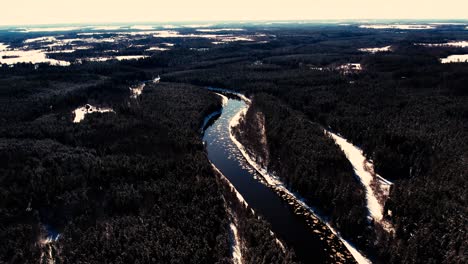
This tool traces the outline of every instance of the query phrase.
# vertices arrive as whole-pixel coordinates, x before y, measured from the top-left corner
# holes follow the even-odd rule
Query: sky
[[[101,23],[124,22],[161,22],[184,21],[212,21],[235,20],[297,20],[350,19],[468,19],[468,0],[361,0],[166,0],[162,1],[156,0],[0,0],[0,25],[20,25],[70,23]]]

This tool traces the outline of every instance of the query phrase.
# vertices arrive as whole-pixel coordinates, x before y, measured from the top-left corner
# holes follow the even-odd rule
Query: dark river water
[[[324,249],[327,246],[315,235],[307,224],[304,218],[298,215],[294,214],[293,208],[286,202],[272,189],[262,183],[257,179],[261,176],[252,169],[244,159],[242,155],[230,138],[229,131],[229,124],[231,119],[246,105],[244,101],[233,99],[229,99],[220,116],[206,129],[203,137],[210,161],[225,175],[250,206],[267,221],[271,224],[273,232],[291,248],[295,251],[297,256],[305,263],[322,263],[326,261]]]

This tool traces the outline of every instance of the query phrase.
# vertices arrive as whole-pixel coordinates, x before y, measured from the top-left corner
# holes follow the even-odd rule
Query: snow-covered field
[[[345,63],[347,64],[343,64],[336,67],[336,69],[344,74],[348,74],[362,71],[362,65],[359,63]]]
[[[151,47],[145,50],[148,51],[165,51],[170,50],[169,48],[155,47]]]
[[[52,65],[63,66],[69,66],[70,62],[52,59],[48,59],[46,52],[42,50],[24,50],[14,49],[12,50],[6,50],[0,51],[0,64],[7,64],[12,65],[18,63],[48,63]]]
[[[8,45],[3,44],[5,43],[0,43],[0,51],[4,51],[5,50],[10,46]]]
[[[360,28],[375,29],[392,29],[411,30],[421,30],[434,29],[437,27],[433,25],[429,25],[403,24],[367,24],[365,25],[361,25]]]
[[[468,54],[461,54],[459,55],[451,55],[445,58],[443,58],[441,59],[441,63],[463,63],[468,62]]]
[[[97,112],[101,113],[110,112],[115,113],[113,109],[109,108],[101,108],[92,106],[88,104],[84,106],[78,108],[73,111],[74,117],[73,123],[78,123],[84,120],[85,116],[88,114],[94,113]]]
[[[215,32],[232,31],[245,31],[245,29],[237,28],[220,28],[218,29],[198,29],[195,31],[202,32]]]
[[[386,46],[384,47],[367,48],[360,48],[359,51],[371,53],[384,52],[392,51],[391,50],[391,46]]]
[[[443,46],[450,47],[461,47],[463,48],[468,47],[468,41],[449,41],[451,42],[441,43],[419,43],[415,45],[418,45],[432,47],[445,47]]]
[[[69,26],[71,27],[41,27],[25,28],[21,28],[20,27],[19,32],[25,33],[38,32],[51,32],[70,31],[79,30],[83,28],[84,27],[73,26]]]
[[[356,175],[366,190],[366,198],[369,215],[376,223],[380,225],[388,232],[393,231],[393,227],[390,222],[384,219],[384,203],[389,194],[392,183],[375,173],[373,163],[365,157],[363,151],[349,142],[345,138],[324,129],[324,133],[333,139],[337,145],[341,148],[350,162],[353,166]],[[378,184],[378,189],[373,188],[373,184]]]

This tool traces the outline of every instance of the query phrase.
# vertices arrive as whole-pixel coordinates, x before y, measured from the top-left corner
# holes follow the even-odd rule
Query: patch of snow
[[[80,59],[80,61],[84,61],[97,62],[102,62],[111,60],[115,59],[112,57],[92,57],[88,58]]]
[[[4,43],[0,43],[0,51],[4,51],[8,49],[7,48],[9,47],[9,45],[5,45]]]
[[[367,204],[369,211],[371,217],[377,221],[380,221],[383,217],[383,207],[378,201],[371,186],[371,183],[374,177],[365,167],[374,167],[365,157],[362,151],[350,143],[345,139],[329,131],[325,131],[325,134],[329,135],[335,142],[343,151],[353,166],[354,170],[360,181],[366,189],[366,194]]]
[[[74,38],[70,39],[51,39],[49,40],[53,40],[51,44],[44,45],[43,47],[51,48],[58,47],[67,46],[69,45],[78,46],[80,45],[76,43],[82,43],[82,42],[91,44],[94,43],[113,43],[117,40],[113,38]],[[92,48],[93,47],[86,46],[86,49]],[[77,47],[76,49],[85,49],[83,48]]]
[[[202,32],[215,32],[232,31],[245,31],[245,29],[239,28],[220,28],[218,29],[198,29],[195,31]]]
[[[141,30],[149,30],[154,29],[154,27],[149,25],[133,25],[135,26],[131,26],[130,29]]]
[[[344,74],[350,74],[348,73],[358,72],[362,71],[362,65],[359,63],[348,63],[341,65],[336,68],[336,70],[340,71]]]
[[[418,45],[432,47],[442,47],[446,46],[457,47],[461,47],[463,48],[468,47],[468,41],[450,41],[452,42],[440,43],[419,43],[415,45]]]
[[[46,51],[47,54],[51,54],[64,53],[73,53],[77,50],[70,49],[66,49],[68,50],[60,50]]]
[[[190,50],[199,51],[200,52],[204,52],[209,50],[209,48],[190,48]]]
[[[143,83],[135,87],[131,87],[129,88],[131,92],[131,96],[130,96],[131,98],[136,99],[140,94],[141,96],[142,92],[146,85],[146,83]]]
[[[378,48],[380,47],[370,48],[360,48],[359,51],[371,53],[384,52],[392,51],[391,50],[391,46],[384,46],[386,47],[382,47]]]
[[[255,40],[249,37],[243,36],[230,36],[224,37],[220,36],[219,38],[221,41],[222,42],[228,42],[245,41],[253,41]]]
[[[171,30],[162,30],[158,31],[151,32],[154,33],[153,37],[158,38],[203,38],[216,40],[220,42],[224,42],[245,41],[254,41],[254,39],[250,36],[242,36],[244,35],[235,36],[231,34],[226,35],[220,34],[181,34],[177,31]],[[266,35],[255,35],[258,37],[263,37]]]
[[[142,55],[126,55],[124,56],[117,56],[114,58],[120,61],[125,60],[135,60],[147,58],[150,56]]]
[[[86,32],[82,33],[78,33],[75,35],[80,36],[89,36],[98,35],[107,34],[104,32]]]
[[[436,27],[432,25],[427,25],[407,24],[372,24],[370,25],[362,25],[358,26],[361,28],[374,29],[392,29],[411,30],[420,30],[435,29]]]
[[[230,228],[234,238],[233,249],[233,256],[232,256],[234,264],[242,264],[242,257],[240,243],[240,239],[239,237],[237,228],[235,224],[231,222],[230,227]]]
[[[126,60],[135,60],[147,58],[150,56],[142,55],[123,55],[121,56],[116,56],[98,57],[92,57],[83,59],[83,60],[88,61],[97,62],[101,62],[113,60],[123,61]]]
[[[445,58],[443,58],[441,59],[441,63],[464,63],[468,62],[468,54],[462,54],[460,55],[451,55]]]
[[[172,25],[163,25],[162,28],[169,29],[173,29],[178,28],[178,26]]]
[[[83,28],[81,27],[72,26],[70,27],[45,27],[27,28],[18,28],[19,30],[18,32],[24,33],[37,32],[51,32],[66,31],[70,31],[79,30]]]
[[[352,144],[342,137],[324,129],[324,133],[333,139],[337,145],[341,148],[352,165],[356,175],[366,190],[366,198],[369,215],[376,223],[381,225],[387,232],[393,231],[392,225],[384,219],[383,214],[384,201],[379,201],[378,194],[372,186],[373,181],[377,180],[380,188],[384,192],[385,200],[389,193],[390,187],[392,183],[375,173],[373,163],[366,159],[362,150]]]
[[[75,123],[79,123],[80,122],[84,119],[87,114],[95,113],[96,112],[103,113],[110,112],[115,113],[113,109],[109,108],[101,108],[92,106],[88,104],[85,104],[87,105],[78,108],[73,111],[74,116],[75,114],[73,122]]]
[[[165,51],[170,50],[169,48],[155,47],[151,47],[145,50],[148,51]]]
[[[103,31],[117,30],[121,29],[121,26],[96,26],[98,27],[93,27],[92,30],[105,30]]]
[[[218,93],[214,93],[217,95],[221,97],[222,101],[222,105],[223,107],[227,105],[229,99],[225,95]]]
[[[24,43],[28,43],[41,42],[53,42],[57,41],[56,37],[52,36],[44,36],[46,37],[41,37],[28,39],[24,40]]]
[[[188,25],[183,25],[183,27],[190,28],[204,28],[214,26],[213,24],[186,24]]]
[[[48,63],[52,65],[59,66],[69,66],[70,62],[60,60],[50,59],[48,58],[46,53],[42,50],[20,50],[16,49],[14,50],[6,50],[0,51],[0,64],[7,64],[12,65],[18,63],[34,63],[32,64],[41,63]]]
[[[430,23],[428,24],[435,25],[466,25],[466,23],[452,22],[432,22],[434,23]]]

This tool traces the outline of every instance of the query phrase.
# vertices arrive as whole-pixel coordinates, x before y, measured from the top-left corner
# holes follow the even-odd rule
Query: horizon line
[[[389,21],[395,22],[402,21],[411,21],[418,22],[416,21],[441,22],[464,22],[468,23],[468,18],[366,18],[325,18],[323,19],[248,19],[226,20],[177,20],[155,21],[125,21],[103,22],[67,22],[45,23],[9,24],[0,24],[0,27],[9,27],[32,26],[43,26],[66,25],[103,25],[120,24],[124,25],[153,24],[164,24],[173,23],[177,24],[182,23],[219,23],[217,24],[226,23],[251,23],[255,22],[259,23],[264,22],[316,22],[324,21],[338,23],[343,22],[359,22],[364,23],[368,22]]]

